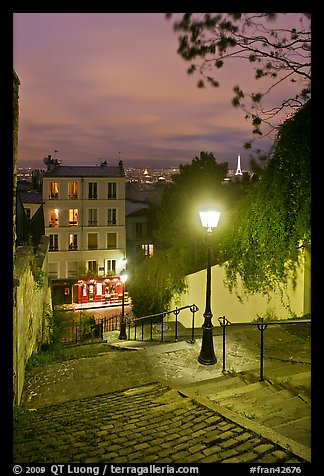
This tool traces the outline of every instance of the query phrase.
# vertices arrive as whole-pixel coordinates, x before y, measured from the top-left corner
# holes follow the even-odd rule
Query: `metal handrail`
[[[186,309],[190,309],[192,313],[192,317],[191,338],[190,343],[195,343],[194,332],[194,325],[195,313],[200,309],[194,304],[180,307],[176,307],[175,309],[145,316],[137,317],[132,319],[128,321],[129,333],[128,337],[130,340],[130,328],[133,324],[134,330],[134,340],[137,340],[136,332],[137,328],[137,323],[140,322],[141,324],[141,340],[144,341],[144,321],[150,320],[150,341],[154,340],[153,339],[153,319],[161,316],[161,342],[165,341],[164,340],[164,317],[170,314],[175,314],[175,341],[177,341],[178,335],[178,316],[182,310]]]
[[[225,349],[226,341],[225,331],[226,327],[231,326],[246,326],[251,325],[256,326],[260,332],[260,376],[259,381],[263,381],[264,379],[263,365],[264,361],[264,331],[267,329],[268,325],[279,325],[294,324],[311,323],[311,319],[297,319],[279,320],[273,321],[265,320],[261,317],[260,321],[250,322],[237,322],[233,323],[228,320],[225,316],[220,316],[218,320],[223,331],[223,367],[222,371],[225,372],[225,365],[226,353]]]

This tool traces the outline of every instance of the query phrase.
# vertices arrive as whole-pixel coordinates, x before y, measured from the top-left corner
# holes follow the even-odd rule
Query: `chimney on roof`
[[[36,169],[32,171],[32,190],[39,191],[41,191],[42,185],[42,175],[43,175],[39,169]]]
[[[43,163],[46,165],[47,169],[47,171],[51,171],[56,167],[60,165],[61,165],[61,161],[60,161],[57,159],[53,159],[51,155],[49,155],[43,159]]]
[[[54,150],[54,167],[59,166],[61,165],[62,161],[58,159],[58,155],[59,151],[58,150]]]
[[[49,155],[43,159],[43,162],[46,166],[46,170],[49,171],[50,171],[52,167],[54,162],[51,156],[52,155]]]

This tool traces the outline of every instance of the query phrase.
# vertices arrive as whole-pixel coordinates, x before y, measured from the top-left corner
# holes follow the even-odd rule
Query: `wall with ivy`
[[[13,360],[14,404],[19,404],[21,399],[25,378],[25,368],[28,360],[32,353],[38,350],[42,344],[49,342],[52,316],[52,308],[51,291],[48,285],[47,266],[47,261],[49,241],[48,237],[43,236],[35,254],[32,246],[17,246],[14,264],[14,295],[13,318]]]
[[[211,267],[211,308],[213,315],[212,321],[214,326],[219,326],[218,318],[223,315],[232,322],[251,322],[259,317],[268,318],[272,320],[299,317],[311,314],[311,303],[310,298],[311,280],[310,256],[309,252],[304,252],[295,279],[291,279],[287,285],[280,290],[264,295],[260,293],[255,293],[247,296],[243,295],[243,288],[238,285],[237,292],[230,292],[225,283],[225,269],[218,265]],[[206,291],[206,269],[187,276],[187,292],[181,295],[171,303],[170,309],[187,305],[196,304],[199,309],[195,317],[195,327],[202,326],[204,319],[203,314],[205,309]],[[186,327],[191,327],[192,321],[192,315],[190,311],[184,310],[179,314],[179,321]],[[175,320],[172,313],[168,320]]]

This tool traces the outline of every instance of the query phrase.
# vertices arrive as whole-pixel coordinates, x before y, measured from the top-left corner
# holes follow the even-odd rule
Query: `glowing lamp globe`
[[[217,227],[219,220],[220,216],[220,212],[219,211],[211,210],[207,210],[205,211],[201,211],[199,212],[201,223],[204,228],[207,228],[207,231],[210,232],[215,228]]]
[[[127,277],[127,274],[121,274],[120,278],[123,284],[124,283],[125,283],[127,279],[128,275]]]

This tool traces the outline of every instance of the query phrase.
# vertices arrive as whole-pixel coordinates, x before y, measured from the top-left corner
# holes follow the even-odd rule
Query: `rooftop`
[[[28,191],[23,191],[19,190],[19,193],[22,203],[27,203],[42,204],[43,202],[42,195],[40,192]]]
[[[53,167],[50,171],[45,172],[43,176],[44,178],[59,177],[108,177],[106,178],[115,177],[125,177],[125,173],[123,168],[119,166],[98,165],[94,166],[66,166],[58,165]]]

